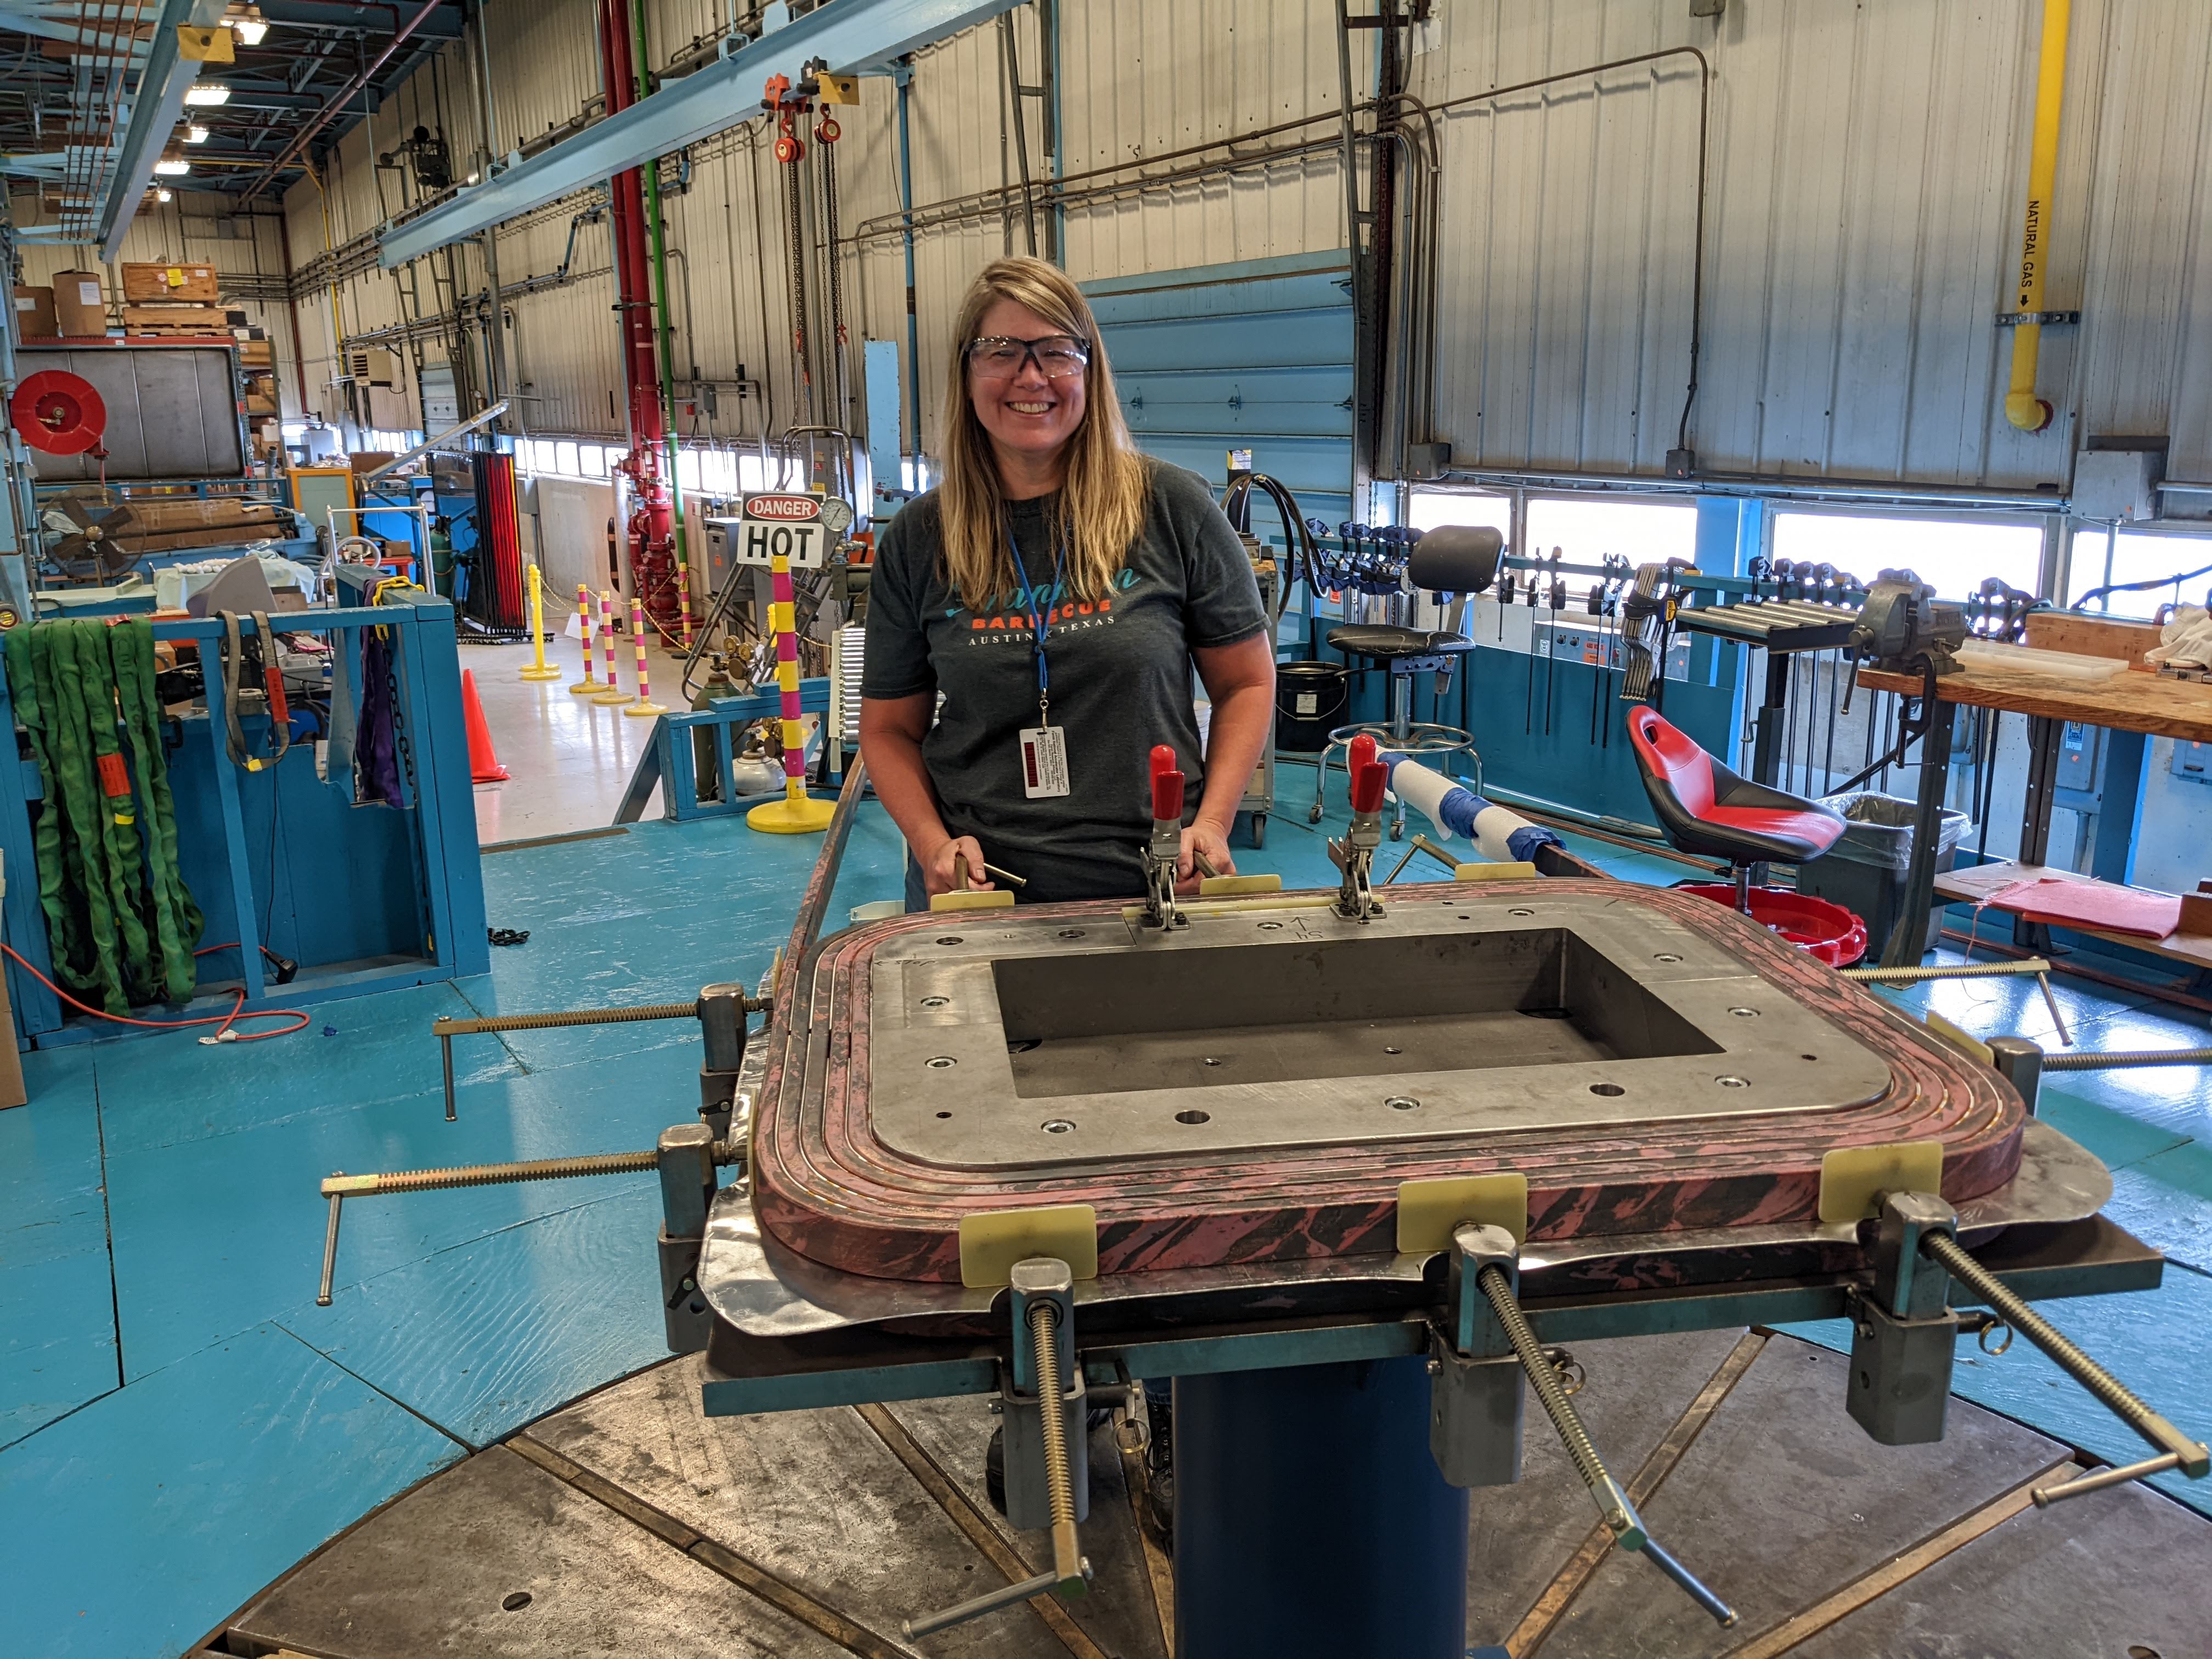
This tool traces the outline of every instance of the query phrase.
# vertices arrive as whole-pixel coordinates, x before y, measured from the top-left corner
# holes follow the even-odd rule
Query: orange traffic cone
[[[465,669],[462,673],[463,710],[468,744],[472,783],[485,783],[508,780],[510,773],[498,762],[474,681],[472,671]]]

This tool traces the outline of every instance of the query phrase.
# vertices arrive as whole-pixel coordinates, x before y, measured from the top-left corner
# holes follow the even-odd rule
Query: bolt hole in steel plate
[[[1196,1109],[1187,1109],[1175,1115],[1176,1122],[1194,1126],[1203,1124],[1210,1121],[1210,1115],[1204,1111]]]
[[[1392,1097],[1386,1099],[1383,1103],[1391,1109],[1401,1111],[1411,1111],[1419,1109],[1420,1103],[1418,1099],[1408,1097]]]
[[[1636,904],[1563,893],[1531,916],[1525,903],[1452,908],[1400,902],[1357,932],[1311,908],[1262,919],[1200,914],[1170,939],[1139,940],[1127,927],[1067,928],[1060,919],[1018,916],[955,954],[927,946],[928,934],[887,938],[870,963],[870,1126],[885,1148],[940,1169],[992,1170],[1078,1163],[1098,1166],[1197,1150],[1262,1149],[1753,1114],[1832,1112],[1881,1097],[1892,1079],[1884,1058],[1796,1000],[1744,994],[1772,988],[1741,959]],[[1085,1130],[1080,1145],[1046,1146],[1018,1133],[1033,1101],[1063,1105]],[[1374,1101],[1417,1099],[1420,1111],[1372,1115]],[[1730,1016],[1755,1000],[1765,1007],[1755,1021]],[[1815,1051],[1832,1057],[1814,1070],[1799,1057]],[[1206,1114],[1200,1126],[1178,1117],[1188,1108]]]
[[[1044,1133],[1054,1134],[1064,1134],[1073,1131],[1076,1125],[1072,1121],[1062,1118],[1045,1121],[1040,1127]]]
[[[526,1591],[517,1591],[507,1595],[502,1600],[501,1604],[503,1610],[512,1613],[526,1609],[532,1604],[533,1598],[532,1593]]]

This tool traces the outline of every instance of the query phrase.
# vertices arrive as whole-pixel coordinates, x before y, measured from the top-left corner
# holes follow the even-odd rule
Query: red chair
[[[1640,706],[1629,714],[1629,731],[1641,775],[1664,836],[1679,851],[1725,860],[1732,868],[1735,908],[1752,915],[1750,866],[1767,861],[1802,863],[1826,853],[1846,828],[1843,817],[1818,802],[1753,782],[1736,775],[1655,711]]]

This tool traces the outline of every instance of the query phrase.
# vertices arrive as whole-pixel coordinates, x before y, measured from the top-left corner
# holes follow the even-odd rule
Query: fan
[[[126,504],[94,501],[74,496],[64,496],[47,503],[42,517],[50,536],[49,557],[63,575],[74,581],[110,582],[136,565],[139,556],[119,546],[117,540],[138,521]]]

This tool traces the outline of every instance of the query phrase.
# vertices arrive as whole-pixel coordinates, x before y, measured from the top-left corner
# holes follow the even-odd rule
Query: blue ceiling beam
[[[805,64],[820,59],[835,74],[881,69],[891,61],[1014,9],[1022,0],[830,0],[826,3],[526,161],[507,166],[482,184],[379,238],[380,262],[389,269],[723,131],[757,113],[766,80],[781,73],[797,83]]]
[[[185,94],[197,77],[199,65],[183,58],[179,49],[178,27],[211,27],[226,11],[226,0],[165,0],[155,24],[149,55],[131,101],[129,121],[111,173],[100,217],[99,239],[102,261],[116,260],[125,236],[183,112]]]

